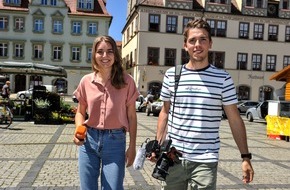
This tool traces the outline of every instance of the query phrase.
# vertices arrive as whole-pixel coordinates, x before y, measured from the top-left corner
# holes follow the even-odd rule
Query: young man
[[[219,130],[223,107],[227,115],[233,136],[242,157],[242,172],[244,184],[253,181],[254,171],[250,162],[251,156],[249,152],[247,143],[246,130],[236,106],[237,100],[235,88],[232,78],[226,71],[218,69],[208,63],[208,52],[211,48],[213,43],[210,33],[210,27],[206,21],[199,19],[188,23],[184,33],[184,48],[188,52],[190,59],[188,63],[182,66],[179,83],[176,92],[174,87],[175,83],[175,67],[171,68],[165,73],[160,99],[164,101],[164,105],[160,113],[157,126],[157,139],[161,144],[166,136],[172,140],[172,144],[178,151],[182,153],[181,163],[168,168],[170,175],[168,175],[162,189],[167,190],[187,190],[188,185],[193,189],[197,189],[216,190],[218,161],[220,145]],[[155,161],[154,154],[150,159]]]

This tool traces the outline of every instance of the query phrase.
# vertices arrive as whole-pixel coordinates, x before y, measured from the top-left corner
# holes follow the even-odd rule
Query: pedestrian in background
[[[217,68],[209,63],[208,56],[209,51],[212,47],[211,29],[208,23],[202,19],[198,19],[189,22],[184,31],[184,48],[188,53],[190,58],[188,63],[182,66],[179,83],[175,92],[175,67],[168,69],[164,77],[160,99],[164,101],[164,105],[159,115],[157,127],[157,139],[159,143],[163,142],[165,138],[170,138],[174,147],[182,154],[181,163],[169,168],[169,174],[163,184],[162,189],[169,190],[187,190],[188,184],[193,189],[216,190],[218,162],[220,145],[219,129],[222,116],[222,108],[224,108],[235,141],[241,154],[242,160],[242,174],[244,183],[248,183],[253,180],[254,172],[250,161],[251,155],[248,149],[246,131],[244,123],[240,116],[236,103],[238,102],[234,84],[230,75],[225,71]],[[152,153],[151,161],[157,160]]]
[[[2,92],[1,96],[5,99],[9,99],[10,95],[10,81],[6,81],[5,86],[4,84],[2,88]]]
[[[74,135],[74,143],[79,145],[79,167],[80,185],[82,190],[98,190],[98,178],[101,176],[100,180],[101,184],[101,189],[108,190],[123,190],[123,182],[125,174],[125,163],[128,168],[133,164],[136,152],[136,141],[137,119],[135,104],[136,99],[139,95],[136,85],[132,77],[124,72],[122,66],[120,57],[115,40],[109,36],[100,36],[95,39],[92,49],[92,66],[93,72],[84,76],[81,80],[77,88],[74,93],[78,101],[77,111],[75,117],[75,123],[76,127],[83,125],[87,127],[85,140],[81,141],[80,136]],[[130,134],[128,148],[126,152],[126,132]],[[86,112],[88,115],[88,119],[86,119]]]

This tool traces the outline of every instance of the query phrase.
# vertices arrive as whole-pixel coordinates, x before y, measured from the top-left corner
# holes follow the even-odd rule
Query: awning
[[[19,74],[38,75],[50,76],[61,77],[67,77],[67,73],[65,69],[62,67],[55,66],[44,64],[35,63],[23,62],[0,62],[0,74]]]
[[[289,65],[280,71],[274,74],[270,77],[270,80],[282,81],[286,82],[284,81],[287,81],[287,77],[289,81],[290,75],[290,65]]]

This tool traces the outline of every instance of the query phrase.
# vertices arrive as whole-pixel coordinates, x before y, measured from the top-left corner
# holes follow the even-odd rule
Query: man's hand
[[[155,162],[156,164],[157,160],[155,152],[152,152],[150,157],[147,157],[148,160],[152,162]]]
[[[251,164],[250,159],[244,159],[242,163],[243,179],[242,179],[244,183],[249,183],[253,181],[254,173],[254,171]]]

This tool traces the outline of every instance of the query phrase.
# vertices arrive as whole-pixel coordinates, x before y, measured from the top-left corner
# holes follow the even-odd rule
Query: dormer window
[[[77,3],[78,9],[89,9],[89,10],[93,9],[93,1],[91,0],[78,0]]]

